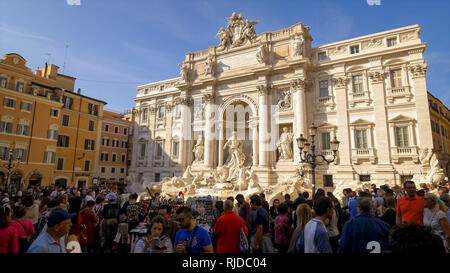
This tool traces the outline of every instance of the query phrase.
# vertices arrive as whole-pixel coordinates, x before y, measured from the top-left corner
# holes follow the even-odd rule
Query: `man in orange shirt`
[[[404,181],[404,189],[406,193],[403,197],[398,198],[397,203],[397,209],[396,224],[410,223],[414,223],[418,224],[423,225],[423,219],[424,201],[422,197],[416,195],[416,187],[414,181]]]

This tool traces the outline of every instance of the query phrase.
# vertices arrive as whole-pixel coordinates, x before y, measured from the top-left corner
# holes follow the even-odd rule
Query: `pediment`
[[[373,123],[373,122],[363,119],[359,118],[361,119],[358,119],[350,123],[350,125],[356,126],[359,125],[372,125]]]
[[[399,122],[405,122],[414,121],[414,119],[410,117],[405,116],[401,114],[400,114],[395,117],[389,120],[390,123]]]

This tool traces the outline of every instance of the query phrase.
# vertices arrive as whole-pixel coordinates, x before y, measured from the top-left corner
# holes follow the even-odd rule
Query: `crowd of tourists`
[[[283,200],[275,199],[270,206],[263,193],[246,198],[241,194],[222,201],[215,201],[213,208],[214,222],[206,229],[194,220],[198,212],[181,199],[167,200],[156,193],[148,199],[141,198],[135,193],[126,196],[116,187],[99,187],[87,189],[66,188],[52,186],[44,188],[34,187],[23,193],[19,192],[14,196],[1,192],[0,225],[0,253],[222,253],[448,253],[450,245],[450,220],[449,182],[438,185],[420,184],[419,190],[413,181],[406,181],[401,187],[377,186],[373,184],[371,189],[356,192],[349,188],[343,190],[342,197],[336,197],[330,192],[318,189],[313,197],[306,191],[296,196],[284,195]],[[143,227],[147,230],[141,236],[132,236],[132,231]]]

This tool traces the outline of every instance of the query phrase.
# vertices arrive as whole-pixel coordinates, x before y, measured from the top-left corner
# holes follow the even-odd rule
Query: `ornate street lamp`
[[[307,142],[307,139],[303,137],[303,134],[300,134],[300,137],[296,139],[299,150],[299,163],[308,163],[311,168],[309,172],[312,176],[312,196],[314,199],[315,193],[315,187],[316,183],[315,178],[315,169],[318,163],[322,163],[318,161],[319,158],[324,162],[328,164],[334,162],[336,158],[336,154],[338,150],[340,142],[335,137],[330,143],[330,147],[333,152],[333,160],[327,160],[325,156],[321,154],[316,154],[315,137],[317,133],[317,127],[312,124],[309,129],[309,133],[311,137],[311,144]]]
[[[11,193],[12,192],[8,191],[9,181],[13,168],[14,169],[18,167],[20,163],[21,159],[21,157],[18,157],[14,163],[13,155],[13,151],[11,148],[9,151],[8,157],[8,161],[9,162],[1,164],[7,169],[7,173],[5,185],[5,191],[9,193]]]

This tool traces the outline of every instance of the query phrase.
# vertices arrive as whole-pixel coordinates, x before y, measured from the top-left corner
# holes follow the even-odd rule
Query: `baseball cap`
[[[51,214],[48,219],[47,225],[48,227],[52,227],[68,219],[72,218],[72,217],[77,214],[70,214],[66,211],[62,209],[55,209]]]

